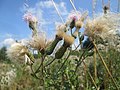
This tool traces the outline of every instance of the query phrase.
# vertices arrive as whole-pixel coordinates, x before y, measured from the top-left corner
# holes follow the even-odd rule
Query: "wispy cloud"
[[[41,1],[35,5],[38,7],[42,7],[43,8],[50,9],[54,9],[54,5],[53,5],[52,1]],[[61,2],[58,4],[59,3],[55,3],[58,9],[62,16],[63,15],[67,15],[68,13],[66,6],[66,3],[65,2]],[[56,14],[56,11],[55,10],[52,10],[52,12],[50,12]],[[50,11],[51,11],[51,10],[50,10]]]

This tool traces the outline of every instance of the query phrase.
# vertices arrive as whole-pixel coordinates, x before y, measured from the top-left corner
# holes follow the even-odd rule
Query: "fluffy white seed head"
[[[113,34],[113,31],[116,31],[120,26],[120,21],[119,23],[120,19],[120,14],[107,13],[109,14],[105,15],[98,15],[96,18],[92,19],[88,19],[85,26],[85,33],[84,31],[85,35],[86,35],[90,37],[94,37],[98,35],[103,38],[109,37],[109,35]]]
[[[33,36],[31,40],[29,41],[28,45],[30,45],[30,47],[31,47],[38,50],[43,50],[44,49],[49,45],[50,41],[47,41],[45,34],[42,32],[38,33],[37,35]]]
[[[11,45],[12,46],[8,48],[7,51],[7,56],[12,60],[13,60],[16,59],[14,60],[18,59],[16,60],[23,59],[24,59],[24,55],[28,53],[28,48],[20,43],[13,43],[15,44]]]

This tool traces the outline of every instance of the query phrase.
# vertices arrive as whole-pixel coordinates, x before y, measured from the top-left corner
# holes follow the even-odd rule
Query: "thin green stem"
[[[97,66],[96,57],[96,49],[94,47],[94,56],[93,54],[94,62],[94,79],[96,83],[97,75],[97,70],[96,66],[97,68],[96,64]]]
[[[62,68],[65,64],[69,57],[71,53],[71,50],[68,55],[59,69],[58,68],[57,75],[58,73]]]
[[[94,79],[93,78],[91,74],[87,69],[87,66],[83,60],[83,63],[86,68],[86,70],[91,79],[93,83],[97,90],[97,86]]]
[[[53,60],[46,65],[44,66],[46,67],[53,63],[56,59],[55,57]]]

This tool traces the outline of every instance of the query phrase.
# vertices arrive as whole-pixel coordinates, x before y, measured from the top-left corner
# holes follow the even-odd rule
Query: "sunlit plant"
[[[116,82],[113,77],[103,58],[97,48],[100,44],[106,45],[106,40],[108,43],[110,35],[112,40],[114,36],[114,32],[119,28],[120,21],[119,23],[120,18],[118,18],[118,14],[111,13],[100,15],[99,15],[93,19],[91,19],[87,18],[88,12],[84,12],[82,15],[80,11],[72,11],[68,16],[66,22],[56,27],[56,33],[53,40],[49,41],[44,33],[38,29],[38,20],[35,16],[28,12],[23,16],[24,20],[27,22],[29,27],[32,31],[32,36],[30,40],[24,46],[21,42],[17,42],[12,45],[8,48],[7,53],[8,57],[12,60],[18,60],[23,62],[25,59],[25,67],[29,66],[30,70],[31,70],[30,74],[36,79],[38,79],[43,90],[48,89],[53,89],[61,90],[59,89],[68,90],[81,90],[94,88],[98,89],[102,86],[97,84],[101,83],[102,82],[97,82],[97,77],[93,79],[92,71],[88,69],[92,68],[92,67],[91,63],[93,58],[92,57],[94,53],[97,53],[98,55],[97,59],[102,61],[102,63],[115,86],[118,89]],[[79,38],[79,42],[78,46],[73,49],[73,48],[70,47],[75,43],[75,39]],[[35,50],[39,56],[36,60],[34,57],[34,53],[31,50]],[[84,35],[80,33],[80,29],[84,26],[85,32],[84,30]],[[56,51],[55,49],[57,46],[59,42],[63,41],[62,45],[59,45],[59,47]],[[84,37],[85,36],[89,37],[87,38],[85,44]],[[86,63],[88,59],[91,59],[90,63]],[[85,81],[80,81],[81,79],[85,79]],[[81,45],[79,49],[77,48]],[[98,80],[99,78],[101,76],[98,76]],[[88,86],[86,85],[90,85],[90,87]],[[95,50],[92,49],[94,48]],[[87,81],[90,80],[92,81]]]

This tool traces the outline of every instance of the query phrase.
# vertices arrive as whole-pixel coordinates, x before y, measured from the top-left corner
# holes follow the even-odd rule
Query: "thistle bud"
[[[66,25],[64,24],[59,26],[55,29],[57,29],[57,33],[54,41],[46,48],[45,53],[48,55],[52,54],[52,53],[54,50],[58,42],[62,40],[64,35],[66,31]]]
[[[79,29],[82,27],[83,23],[81,20],[79,20],[77,21],[76,21],[75,25],[76,29],[72,35],[75,39],[78,35],[79,31]]]
[[[66,51],[69,46],[70,48],[70,45],[72,45],[74,41],[74,37],[64,34],[64,42],[60,49],[55,53],[55,58],[58,59],[62,58],[62,57]]]
[[[78,11],[73,11],[69,13],[67,22],[65,22],[69,25],[71,32],[71,36],[72,34],[72,30],[75,26],[75,22],[81,18],[81,13]]]
[[[45,51],[46,55],[48,55],[52,54],[52,53],[54,50],[57,44],[60,40],[62,40],[62,38],[60,38],[60,37],[56,35],[56,36],[53,42],[47,47]]]
[[[29,27],[32,31],[32,36],[36,35],[37,33],[37,27],[38,21],[36,17],[30,13],[27,12],[23,17],[23,18],[29,25]]]
[[[110,9],[109,6],[105,5],[103,8],[104,12],[104,14],[107,14],[108,10]]]
[[[56,34],[59,38],[63,38],[63,34],[67,31],[66,27],[67,28],[65,24],[63,24],[58,26],[57,25],[56,31],[57,29],[57,34]]]
[[[64,43],[63,46],[62,45],[59,49],[55,54],[55,58],[58,59],[62,58],[62,57],[66,51],[67,49],[67,47]]]
[[[64,40],[65,44],[67,44],[69,46],[73,44],[74,40],[75,39],[71,36],[66,34],[64,34]]]

